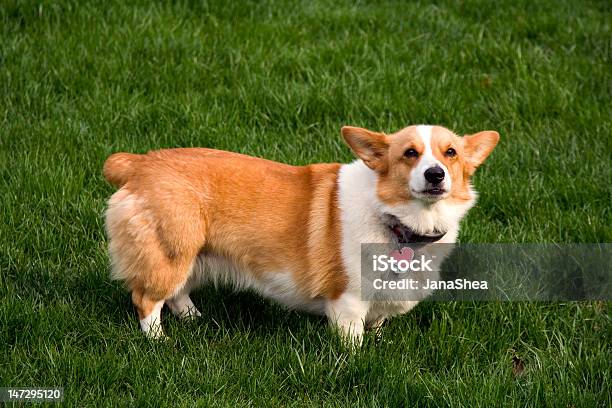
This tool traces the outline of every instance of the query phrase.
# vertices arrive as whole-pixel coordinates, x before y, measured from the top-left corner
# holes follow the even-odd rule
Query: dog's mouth
[[[447,190],[443,188],[439,187],[432,187],[419,191],[412,191],[418,194],[416,195],[431,197],[439,197],[447,193]]]
[[[446,191],[445,189],[438,187],[433,187],[423,191],[423,193],[428,195],[435,196],[443,195]]]

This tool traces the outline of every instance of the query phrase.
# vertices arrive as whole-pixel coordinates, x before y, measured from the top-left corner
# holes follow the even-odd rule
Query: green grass
[[[340,126],[350,124],[389,132],[414,123],[439,123],[463,133],[495,128],[503,140],[474,180],[482,198],[465,220],[460,238],[464,242],[611,242],[612,157],[611,6],[607,1],[466,1],[349,3],[344,1],[274,2],[183,1],[148,3],[6,0],[0,6],[0,386],[64,386],[68,405],[223,406],[498,406],[603,407],[612,404],[610,303],[422,303],[414,312],[389,322],[379,343],[368,337],[360,353],[345,353],[321,318],[284,310],[251,294],[203,289],[192,296],[205,317],[188,325],[163,314],[170,341],[160,344],[143,339],[127,291],[110,279],[102,214],[112,189],[100,176],[103,160],[114,151],[142,152],[163,147],[204,146],[236,151],[295,164],[352,159],[339,137]],[[513,375],[513,359],[525,362],[522,375]]]

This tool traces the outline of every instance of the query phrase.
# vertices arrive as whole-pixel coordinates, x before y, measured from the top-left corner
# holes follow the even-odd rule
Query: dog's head
[[[446,199],[465,201],[472,199],[470,179],[477,167],[481,165],[499,141],[499,134],[494,131],[486,131],[460,137],[444,127],[436,126],[411,126],[390,135],[371,131],[361,128],[347,126],[342,128],[342,135],[352,150],[368,167],[376,172],[378,176],[377,194],[381,201],[388,205],[400,204],[415,199],[431,203]]]

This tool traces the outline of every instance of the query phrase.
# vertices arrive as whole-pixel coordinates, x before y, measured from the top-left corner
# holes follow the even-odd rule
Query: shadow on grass
[[[162,312],[162,323],[169,337],[179,337],[194,332],[213,342],[227,337],[265,339],[280,338],[293,339],[297,341],[305,340],[309,348],[318,349],[326,343],[339,341],[328,328],[327,317],[287,309],[250,291],[235,291],[230,288],[218,288],[207,286],[194,291],[190,296],[203,316],[191,322],[182,321],[174,316],[166,306]],[[105,332],[111,337],[124,330],[126,335],[139,334],[138,317],[127,289],[119,282],[110,280],[108,271],[93,266],[80,274],[64,275],[62,283],[52,278],[54,290],[42,296],[41,308],[52,307],[52,303],[59,300],[77,313],[64,316],[64,323],[60,324],[67,331],[89,330],[89,319],[95,318],[99,323],[97,330]],[[437,307],[431,302],[424,302],[408,314],[410,322],[398,322],[402,317],[393,317],[394,324],[409,325],[417,327],[426,332],[432,323],[432,308]]]
[[[287,309],[250,291],[235,291],[230,288],[203,287],[192,294],[192,299],[194,303],[202,313],[202,317],[198,320],[216,329],[230,332],[249,332],[257,336],[270,337],[276,336],[280,332],[303,333],[310,327],[325,328],[327,324],[325,317]]]

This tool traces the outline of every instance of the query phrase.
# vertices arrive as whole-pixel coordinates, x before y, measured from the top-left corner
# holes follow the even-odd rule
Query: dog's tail
[[[127,153],[114,153],[105,162],[103,168],[103,174],[107,181],[116,186],[120,187],[127,183],[128,180],[132,171],[132,167],[139,155]]]

